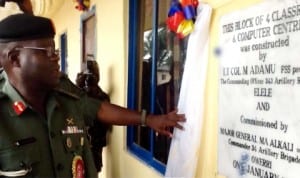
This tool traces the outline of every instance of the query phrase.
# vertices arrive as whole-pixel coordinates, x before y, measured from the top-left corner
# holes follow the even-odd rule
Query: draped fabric
[[[184,124],[185,131],[174,129],[174,136],[172,140],[166,171],[165,177],[171,177],[190,178],[195,177],[196,170],[199,157],[198,153],[199,151],[201,139],[201,133],[204,105],[204,96],[207,71],[208,55],[209,33],[209,28],[212,9],[209,5],[201,3],[197,9],[197,18],[196,18],[194,31],[190,35],[188,42],[187,53],[182,82],[178,105],[179,113],[185,113],[187,121]]]

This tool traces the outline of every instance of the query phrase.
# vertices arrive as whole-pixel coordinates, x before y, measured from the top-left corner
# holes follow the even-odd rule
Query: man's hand
[[[141,113],[136,111],[127,109],[111,103],[107,102],[102,102],[97,114],[97,118],[101,121],[105,123],[116,125],[140,125],[142,124]],[[183,128],[180,124],[180,122],[184,122],[186,120],[184,114],[177,114],[177,110],[175,110],[167,114],[161,115],[152,115],[150,114],[146,116],[146,120],[145,124],[149,127],[153,129],[160,134],[172,137],[172,133],[168,129],[175,127],[180,129],[184,129]]]
[[[169,137],[172,137],[172,134],[169,129],[171,127],[175,127],[180,129],[183,130],[183,127],[178,123],[183,122],[186,120],[184,114],[177,114],[177,110],[175,110],[165,115],[148,115],[146,119],[146,125],[151,128],[153,129],[160,134],[165,135]]]

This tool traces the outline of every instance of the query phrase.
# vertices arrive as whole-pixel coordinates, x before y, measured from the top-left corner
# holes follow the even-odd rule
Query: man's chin
[[[47,88],[51,90],[52,89],[57,88],[59,85],[59,79],[57,80],[50,81],[52,82],[47,84]]]

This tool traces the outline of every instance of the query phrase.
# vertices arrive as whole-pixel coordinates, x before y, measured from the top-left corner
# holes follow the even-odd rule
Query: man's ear
[[[7,57],[8,61],[11,65],[16,67],[20,67],[20,54],[19,50],[11,49],[13,50],[11,50],[7,53]]]

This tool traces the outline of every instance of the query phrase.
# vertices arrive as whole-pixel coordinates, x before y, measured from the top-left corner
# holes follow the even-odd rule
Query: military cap
[[[53,24],[51,20],[47,18],[38,16],[35,16],[27,14],[14,14],[16,15],[11,15],[5,18],[1,21],[0,22],[0,43],[4,43],[16,41],[21,41],[38,39],[43,38],[49,38],[47,37],[53,38],[55,34],[55,29]]]

